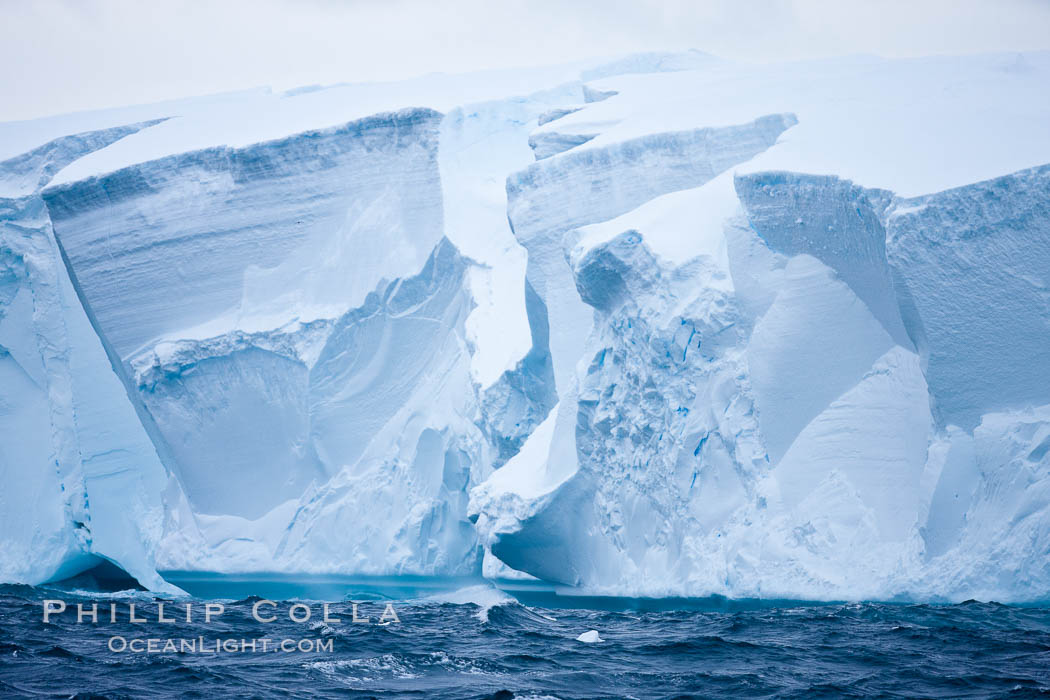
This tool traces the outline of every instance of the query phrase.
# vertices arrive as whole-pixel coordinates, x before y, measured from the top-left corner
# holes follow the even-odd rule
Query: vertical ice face
[[[928,399],[917,353],[896,344],[870,309],[828,265],[802,251],[789,255],[772,251],[744,217],[725,222],[725,236],[697,231],[691,254],[678,264],[653,255],[644,235],[667,241],[669,231],[686,236],[721,185],[713,182],[711,194],[659,197],[633,213],[601,225],[610,232],[636,221],[645,227],[609,237],[589,230],[570,258],[577,292],[594,311],[593,329],[581,354],[579,391],[561,395],[551,437],[537,430],[545,462],[531,468],[547,476],[528,480],[522,465],[536,459],[531,443],[473,494],[479,527],[496,556],[516,568],[547,579],[599,590],[659,595],[699,588],[711,592],[769,595],[829,595],[840,586],[864,587],[863,578],[895,564],[900,552],[915,551],[919,489],[930,426]],[[844,580],[835,571],[845,563],[857,575]],[[832,201],[838,188],[832,184],[822,198]]]
[[[741,176],[736,179],[736,189],[749,223],[772,251],[790,256],[807,254],[816,258],[833,270],[836,274],[868,308],[894,342],[907,346],[909,342],[902,325],[886,255],[886,233],[879,216],[891,193],[864,189],[835,177],[820,177],[786,173],[762,173]]]
[[[576,417],[552,429],[571,433],[572,439],[550,445],[548,471],[565,467],[558,461],[579,466],[556,492],[533,501],[535,510],[519,521],[498,521],[501,506],[497,499],[479,522],[483,528],[493,525],[493,552],[510,565],[561,583],[616,588],[639,576],[689,575],[688,540],[723,527],[724,517],[747,500],[761,457],[746,387],[736,383],[740,360],[737,315],[719,280],[726,280],[726,271],[703,257],[676,268],[656,259],[637,231],[628,231],[584,253],[572,266],[580,297],[595,310],[594,328],[584,353],[586,370],[575,399],[562,395],[560,411]],[[574,445],[574,455],[564,454],[565,444]],[[491,495],[481,488],[478,499]]]
[[[464,573],[477,568],[473,534],[464,516],[465,490],[487,467],[486,448],[474,423],[477,411],[464,324],[473,306],[465,260],[443,236],[443,204],[437,156],[439,113],[418,109],[372,117],[340,127],[240,149],[213,149],[142,164],[109,175],[49,190],[45,195],[63,247],[87,308],[134,389],[134,399],[184,493],[175,500],[193,515],[169,526],[158,552],[161,566],[172,568],[318,568],[371,572]],[[389,499],[389,512],[370,521],[366,512]],[[246,530],[235,544],[224,534],[237,526]],[[340,536],[320,535],[327,525]]]
[[[1050,211],[1050,167],[1043,166],[973,185],[899,202],[887,216],[888,253],[907,304],[906,321],[922,352],[938,421],[971,430],[979,423],[982,414],[1010,407],[1050,404]]]
[[[38,193],[58,168],[80,156],[151,125],[147,123],[64,137],[0,164],[0,178],[11,197],[0,199],[0,370],[1,374],[0,462],[3,478],[0,579],[36,583],[64,578],[95,565],[101,556],[118,563],[144,584],[159,589],[168,587],[156,574],[153,546],[160,533],[163,513],[161,494],[168,477],[75,293],[54,240],[47,210]]]
[[[481,562],[475,535],[466,518],[467,490],[489,473],[486,442],[473,422],[478,403],[470,381],[470,357],[465,340],[464,323],[473,306],[466,277],[468,264],[448,241],[442,240],[418,275],[389,283],[367,297],[365,304],[336,320],[308,375],[309,433],[307,441],[333,478],[319,479],[302,500],[277,553],[302,571],[324,567],[363,573],[476,574]]]
[[[257,337],[212,354],[198,353],[183,360],[152,368],[139,381],[139,396],[154,423],[195,512],[214,515],[231,514],[255,520],[289,498],[302,493],[311,482],[327,476],[310,440],[310,425],[308,368],[296,357],[265,346]],[[246,473],[252,474],[252,485],[249,489],[243,481]]]
[[[918,484],[924,462],[929,421],[925,383],[911,342],[903,327],[885,249],[886,236],[876,208],[884,205],[889,193],[866,190],[832,177],[803,176],[787,173],[763,173],[736,178],[736,188],[749,225],[771,251],[788,257],[771,303],[756,321],[748,346],[749,370],[762,432],[785,507],[796,508],[827,474],[838,471],[872,511],[880,540],[904,541],[912,534],[918,505]]]
[[[936,485],[924,529],[929,565],[912,585],[919,595],[938,595],[948,580],[958,595],[991,600],[1043,600],[1050,574],[1046,556],[1050,542],[1050,410],[1045,406],[985,414],[971,435],[955,428],[949,430],[935,469]]]
[[[923,356],[933,412],[943,431],[931,445],[927,479],[931,493],[922,533],[935,579],[950,579],[971,598],[1038,597],[1045,595],[1048,573],[1044,557],[1050,532],[1046,521],[1050,511],[1046,408],[1050,403],[1050,247],[1050,168],[1044,166],[932,195],[899,201],[887,214],[888,254],[896,277],[906,323]]]
[[[676,462],[681,440],[703,437],[703,428],[693,424],[690,436],[681,436],[699,380],[685,375],[680,397],[663,397],[664,387],[645,369],[652,363],[655,374],[675,366],[667,360],[681,351],[683,363],[693,340],[678,336],[709,321],[719,329],[733,325],[723,319],[710,321],[707,307],[695,312],[703,321],[678,317],[660,321],[668,327],[651,328],[645,312],[666,313],[666,309],[646,298],[651,293],[665,302],[676,294],[691,295],[690,284],[679,279],[673,293],[660,275],[646,281],[646,269],[659,267],[637,232],[624,234],[572,263],[568,261],[582,226],[612,219],[662,194],[698,186],[772,145],[780,134],[795,122],[793,115],[772,115],[741,126],[654,135],[598,148],[571,151],[537,163],[508,179],[508,212],[516,236],[529,252],[528,282],[546,311],[538,337],[548,339],[548,348],[533,346],[536,353],[548,352],[561,407],[551,428],[553,432],[545,465],[540,466],[550,484],[562,484],[557,491],[522,500],[504,498],[499,486],[479,490],[474,503],[494,553],[513,567],[568,584],[616,585],[644,568],[643,559],[662,560],[655,568],[671,567],[688,526],[676,526],[666,516],[689,501],[689,495],[655,486],[685,467]],[[589,347],[588,333],[600,333],[606,322],[614,325],[606,340],[615,347]],[[709,281],[694,270],[677,274],[705,290]],[[632,346],[657,344],[652,356],[637,357]],[[621,473],[622,469],[641,469],[643,485]],[[645,553],[639,544],[659,539],[663,545]],[[658,415],[633,415],[639,406],[648,406]],[[726,489],[743,488],[735,474]],[[655,459],[663,468],[644,469]],[[522,464],[511,464],[512,473],[523,469]],[[581,561],[573,552],[588,552]],[[717,481],[708,469],[707,481]],[[693,471],[685,479],[695,483]],[[623,538],[634,538],[629,548]]]
[[[83,520],[82,494],[68,503],[64,494],[64,476],[73,476],[74,483],[81,482],[77,475],[65,475],[60,472],[76,468],[75,446],[53,439],[51,395],[34,314],[33,283],[39,275],[25,255],[42,247],[53,294],[58,295],[54,251],[40,244],[46,240],[46,219],[41,202],[2,200],[4,243],[0,250],[0,390],[0,428],[6,438],[0,443],[0,459],[5,487],[0,498],[3,515],[0,573],[4,579],[37,583],[85,561],[85,543],[77,538],[70,509],[73,504]],[[60,470],[57,447],[63,448],[65,470]],[[12,235],[16,226],[20,228],[17,240]],[[44,230],[31,230],[32,223]],[[64,343],[64,337],[51,340]]]
[[[714,274],[678,287],[671,280],[687,278],[687,264],[671,271],[645,246],[646,233],[664,240],[668,224],[685,236],[695,220],[702,240],[706,224],[684,198],[660,197],[604,227],[644,225],[612,237],[588,231],[571,258],[579,298],[595,310],[593,329],[581,356],[578,394],[562,394],[550,427],[543,426],[507,466],[474,492],[478,526],[498,558],[539,577],[596,590],[657,594],[687,590],[736,594],[833,597],[840,590],[862,598],[909,590],[923,596],[1038,597],[1049,579],[1040,558],[1047,538],[1047,445],[1041,333],[1048,327],[1040,213],[1047,202],[1045,167],[927,197],[907,201],[830,177],[762,172],[735,178],[741,214],[724,222],[725,286]],[[699,342],[696,366],[685,362],[691,345],[673,342],[657,322],[672,308]],[[701,288],[724,295],[715,306],[690,306],[688,290]],[[729,328],[716,351],[706,345],[712,326]],[[1004,405],[1030,407],[1010,412],[990,412]]]
[[[428,110],[408,110],[401,113],[378,115],[340,127],[239,149],[219,148],[173,156],[49,190],[44,195],[57,234],[105,340],[124,361],[160,338],[220,319],[226,312],[240,316],[235,323],[273,328],[301,316],[305,320],[360,302],[381,278],[416,273],[442,234],[440,185],[436,163],[438,113]],[[352,274],[333,266],[353,261]]]
[[[546,309],[545,318],[550,331],[539,331],[547,338],[556,389],[559,395],[572,390],[574,369],[590,326],[592,311],[580,297],[565,256],[575,243],[572,232],[582,226],[614,218],[663,193],[699,186],[733,165],[751,157],[772,145],[780,134],[795,122],[794,115],[770,115],[745,125],[652,135],[599,148],[576,150],[534,164],[507,178],[508,215],[516,237],[529,253],[527,277],[530,285]]]
[[[827,594],[842,587],[876,591],[886,573],[913,558],[918,546],[916,530],[921,498],[919,491],[931,425],[926,385],[917,356],[902,326],[884,249],[884,230],[873,208],[887,195],[832,178],[762,172],[736,180],[744,218],[726,228],[730,264],[739,297],[753,320],[745,354],[760,430],[772,469],[762,485],[770,560],[780,562],[754,574],[756,589],[777,588],[796,595],[808,586]],[[785,581],[772,569],[788,567],[805,583]]]

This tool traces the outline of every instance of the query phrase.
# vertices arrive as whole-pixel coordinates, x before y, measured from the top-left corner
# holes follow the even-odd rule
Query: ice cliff
[[[258,91],[0,125],[0,577],[31,584],[64,579],[107,559],[158,591],[168,571],[518,577],[609,595],[1024,601],[1050,599],[1050,79],[1050,55],[1040,53],[900,60],[865,57],[757,67],[689,53],[636,55],[611,62],[275,93]]]

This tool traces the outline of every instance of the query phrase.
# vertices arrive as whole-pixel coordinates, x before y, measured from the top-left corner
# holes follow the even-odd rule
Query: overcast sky
[[[865,3],[839,0],[217,0],[0,0],[0,121],[94,108],[132,104],[265,85],[280,89],[309,84],[395,79],[438,71],[451,72],[552,63],[645,50],[698,48],[728,58],[765,61],[866,53],[895,56],[1050,48],[1050,0],[884,0]]]

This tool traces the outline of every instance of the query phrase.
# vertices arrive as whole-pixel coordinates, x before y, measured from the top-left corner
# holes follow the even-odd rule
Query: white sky
[[[1050,0],[889,0],[865,2],[837,0],[405,0],[0,0],[0,121],[95,108],[124,105],[266,85],[280,89],[309,84],[395,79],[430,73],[546,64],[647,50],[696,48],[728,58],[765,61],[864,53],[895,56],[1050,48]]]

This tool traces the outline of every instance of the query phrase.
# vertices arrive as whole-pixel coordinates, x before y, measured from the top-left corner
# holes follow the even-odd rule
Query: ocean
[[[774,606],[708,602],[676,608],[642,601],[622,601],[620,609],[558,608],[522,604],[495,589],[479,587],[412,600],[342,601],[328,604],[306,600],[160,598],[143,591],[98,593],[0,585],[0,694],[4,697],[91,698],[366,698],[729,698],[1013,698],[1050,697],[1050,609],[971,602],[955,605],[860,604],[787,604]],[[66,608],[43,619],[46,600],[60,601]],[[588,643],[578,638],[593,630],[604,641]],[[86,616],[77,622],[77,603]],[[97,604],[97,622],[89,617]]]

